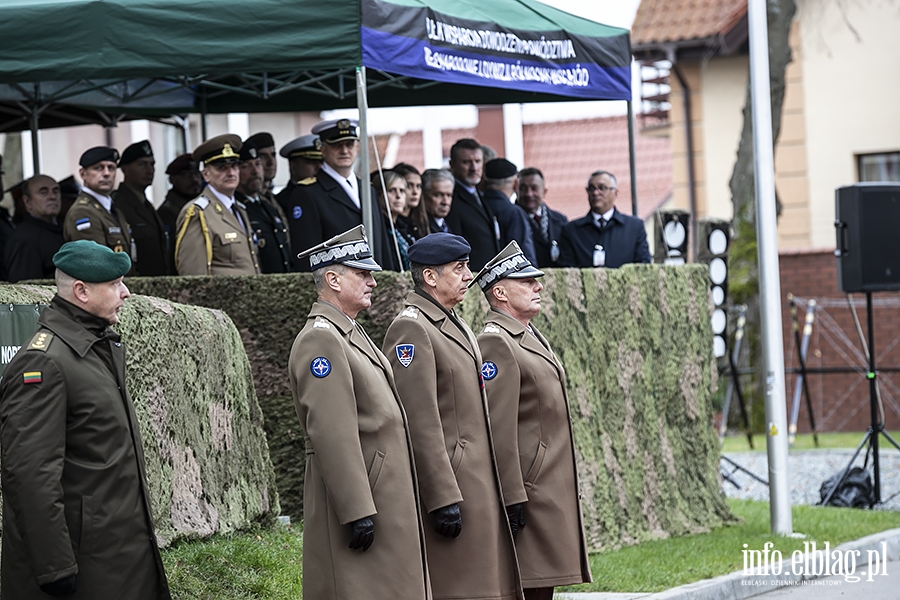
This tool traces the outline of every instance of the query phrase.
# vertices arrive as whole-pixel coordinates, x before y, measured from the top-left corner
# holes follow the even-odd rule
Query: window
[[[900,152],[891,152],[887,153],[857,155],[858,169],[858,177],[860,182],[881,182],[885,181],[894,182],[900,182]]]

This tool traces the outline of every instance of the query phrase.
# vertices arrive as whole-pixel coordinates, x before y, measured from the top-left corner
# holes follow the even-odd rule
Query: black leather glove
[[[512,534],[515,539],[520,529],[525,527],[525,503],[516,503],[506,507],[507,516]]]
[[[370,548],[374,540],[374,523],[370,517],[365,517],[351,522],[352,530],[352,538],[348,548],[353,549],[360,549],[364,552]]]
[[[71,595],[75,593],[77,574],[73,574],[65,578],[41,585],[40,589],[45,593],[52,596],[64,596]]]
[[[435,520],[435,531],[441,535],[446,537],[455,538],[460,535],[462,527],[460,510],[458,504],[456,503],[437,509],[432,512]]]

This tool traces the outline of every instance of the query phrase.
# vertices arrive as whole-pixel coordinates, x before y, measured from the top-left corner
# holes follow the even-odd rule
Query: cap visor
[[[522,279],[534,277],[535,278],[544,276],[546,274],[544,272],[537,269],[532,266],[529,266],[521,270],[510,274],[506,276],[506,278],[517,279]]]
[[[383,270],[381,266],[371,258],[367,258],[363,259],[345,261],[341,264],[351,267],[363,270],[372,271],[374,272]]]

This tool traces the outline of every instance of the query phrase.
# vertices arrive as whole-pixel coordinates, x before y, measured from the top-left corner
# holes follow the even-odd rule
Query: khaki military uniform
[[[532,326],[533,333],[507,313],[495,309],[490,312],[478,341],[484,361],[482,371],[487,393],[498,464],[506,505],[525,503],[525,526],[517,534],[516,547],[524,588],[546,588],[592,581],[584,533],[571,423],[566,393],[564,369],[539,331]]]
[[[0,442],[3,452],[2,477],[3,501],[2,556],[0,570],[0,598],[22,600],[47,600],[39,586],[77,574],[76,593],[65,597],[74,600],[168,600],[170,596],[154,532],[139,426],[126,385],[124,344],[104,319],[95,316],[56,296],[38,319],[40,328],[7,366],[0,384]]]
[[[458,538],[443,537],[434,530],[433,517],[426,515],[426,536],[429,566],[434,598],[510,600],[522,597],[513,539],[506,516],[494,454],[487,404],[480,375],[481,355],[475,338],[467,325],[415,290],[407,297],[404,308],[391,324],[385,336],[384,352],[390,360],[400,397],[407,412],[413,444],[422,504],[426,513],[457,502],[461,511],[462,531]]]
[[[134,264],[129,274],[137,274],[137,258],[130,231],[130,226],[124,215],[113,206],[113,212],[107,211],[97,199],[89,194],[81,192],[67,213],[63,228],[63,234],[65,241],[72,241],[85,239],[94,241],[110,248],[117,252],[128,252]]]
[[[295,340],[290,354],[289,373],[296,408],[305,436],[307,458],[304,485],[304,522],[303,583],[304,597],[320,600],[370,599],[377,600],[424,600],[431,597],[425,560],[425,539],[420,516],[413,455],[404,411],[396,392],[389,363],[360,326],[353,323],[332,304],[319,300],[311,309],[305,326]],[[374,524],[374,543],[365,553],[347,547],[352,536],[350,522],[370,516]]]
[[[244,229],[234,214],[220,202],[207,187],[198,199],[185,205],[178,217],[175,250],[176,267],[179,275],[252,275],[260,273],[256,242]],[[242,205],[237,201],[235,205],[246,228],[250,226],[250,219]]]

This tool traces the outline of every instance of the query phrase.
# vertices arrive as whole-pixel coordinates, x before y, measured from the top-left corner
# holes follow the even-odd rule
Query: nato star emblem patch
[[[332,369],[330,361],[324,357],[318,357],[313,359],[310,366],[311,373],[318,378],[323,378],[329,375]]]
[[[298,206],[294,206],[292,210],[292,218],[295,220],[299,220],[302,216],[303,212],[302,207]]]
[[[396,347],[396,351],[399,363],[405,368],[409,366],[413,360],[414,356],[414,344],[398,344]]]
[[[486,361],[482,364],[481,373],[484,380],[492,380],[497,376],[498,372],[497,366],[492,361]]]

